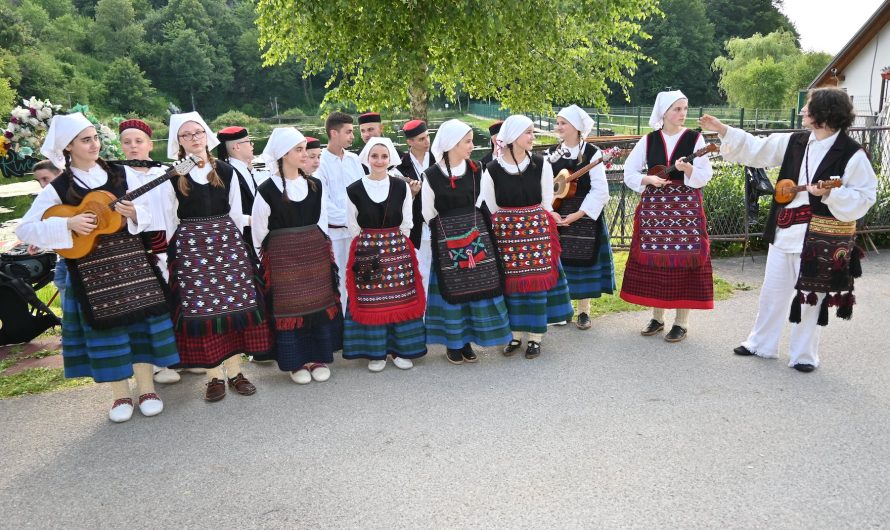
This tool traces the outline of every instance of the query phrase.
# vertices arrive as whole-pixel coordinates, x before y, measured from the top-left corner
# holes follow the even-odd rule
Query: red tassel
[[[333,305],[326,310],[327,315],[330,320],[333,320],[336,316],[340,309],[337,305]]]
[[[450,183],[450,187],[453,189],[457,188],[456,187],[456,183],[455,185],[456,179],[456,177],[452,175],[450,177],[449,175]]]
[[[472,253],[469,253],[468,258],[469,264],[469,268],[474,268],[476,267],[476,263]]]
[[[797,296],[797,300],[799,304],[802,304],[806,302],[806,298],[802,291],[798,290]]]
[[[806,303],[809,305],[814,306],[817,304],[818,300],[818,296],[815,292],[811,292],[807,295],[806,299]]]

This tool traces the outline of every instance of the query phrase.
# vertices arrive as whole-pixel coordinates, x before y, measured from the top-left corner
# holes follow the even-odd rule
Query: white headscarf
[[[463,138],[467,133],[472,131],[471,127],[465,123],[457,119],[451,119],[441,124],[438,129],[434,140],[431,147],[431,151],[435,160],[442,160],[444,154],[456,146]]]
[[[594,125],[594,120],[581,107],[574,105],[564,108],[559,111],[558,116],[562,117],[572,125],[577,130],[581,133],[583,139],[589,135]]]
[[[391,139],[387,137],[372,137],[364,147],[359,156],[360,161],[369,168],[370,168],[369,158],[371,149],[377,145],[382,145],[386,146],[389,152],[390,160],[390,165],[398,164],[399,158],[398,153]]]
[[[170,117],[170,121],[168,143],[167,155],[170,160],[177,160],[180,146],[178,139],[179,131],[183,124],[190,121],[198,123],[205,131],[208,149],[213,150],[220,142],[216,136],[198,112],[187,112],[189,113],[173,114]]]
[[[674,103],[680,99],[687,99],[685,95],[679,90],[667,91],[659,92],[657,96],[649,122],[650,127],[654,130],[662,129],[663,125],[663,120],[664,116]]]
[[[53,116],[48,132],[41,147],[40,152],[58,168],[65,169],[65,162],[63,150],[85,129],[94,126],[81,112],[71,114],[65,115],[57,115]]]
[[[533,123],[531,119],[523,115],[510,115],[503,123],[497,137],[496,142],[502,149],[512,143],[528,129]]]
[[[306,142],[306,138],[295,127],[281,127],[273,129],[261,156],[267,169],[273,175],[279,175],[278,161],[288,152],[300,143]]]

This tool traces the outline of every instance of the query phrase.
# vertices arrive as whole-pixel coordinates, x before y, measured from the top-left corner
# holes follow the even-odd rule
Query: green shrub
[[[262,122],[258,119],[250,116],[241,111],[235,110],[230,110],[216,117],[209,125],[214,132],[218,131],[223,128],[236,125],[245,127],[249,129],[254,129]]]

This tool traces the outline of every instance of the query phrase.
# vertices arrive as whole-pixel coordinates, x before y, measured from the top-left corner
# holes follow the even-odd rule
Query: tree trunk
[[[313,102],[312,102],[310,93],[309,88],[309,79],[306,77],[302,77],[302,85],[305,103],[307,109],[311,107]]]
[[[425,64],[418,70],[417,75],[414,76],[411,87],[409,87],[410,107],[411,118],[427,121],[427,108],[428,102],[427,79],[427,67]]]

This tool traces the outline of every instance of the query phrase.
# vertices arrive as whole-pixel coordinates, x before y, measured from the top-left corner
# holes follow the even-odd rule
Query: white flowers
[[[40,100],[32,96],[30,99],[23,99],[22,104],[11,111],[8,124],[2,135],[5,141],[16,146],[20,154],[30,153],[38,149],[48,128],[49,122],[53,115],[61,110],[61,106],[52,104],[49,100]]]

